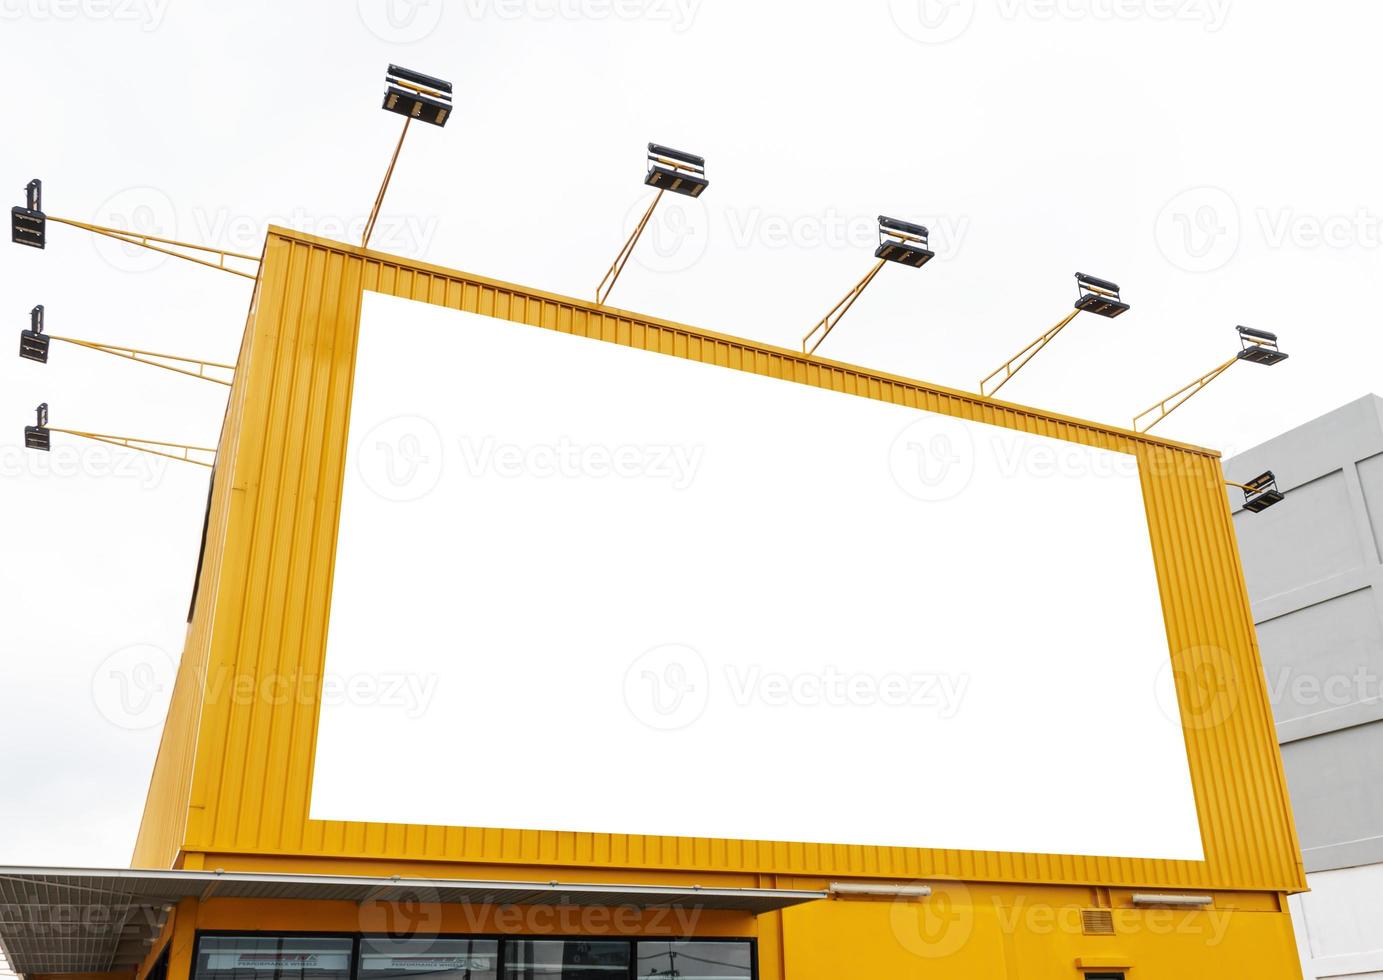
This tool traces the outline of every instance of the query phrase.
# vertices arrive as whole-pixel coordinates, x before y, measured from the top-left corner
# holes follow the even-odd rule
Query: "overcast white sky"
[[[6,135],[0,182],[16,205],[28,178],[42,177],[48,212],[255,251],[269,221],[336,237],[359,232],[399,127],[379,106],[383,69],[391,60],[456,82],[456,114],[446,129],[417,128],[407,144],[374,244],[434,262],[577,296],[589,296],[644,201],[643,144],[651,139],[707,156],[711,187],[700,201],[666,206],[613,294],[613,304],[790,347],[869,268],[878,212],[929,223],[939,259],[921,271],[889,266],[822,349],[822,354],[966,389],[1070,308],[1076,269],[1119,281],[1134,310],[1116,322],[1082,317],[1004,392],[1009,398],[1117,424],[1231,354],[1238,322],[1278,332],[1292,359],[1271,371],[1240,364],[1158,431],[1232,452],[1380,387],[1376,280],[1383,237],[1382,137],[1369,118],[1383,8],[1338,0],[1305,6],[1278,0],[778,0],[509,0],[190,3],[185,0],[0,0],[0,131]],[[223,408],[223,389],[58,346],[48,366],[0,358],[0,664],[0,862],[117,865],[127,863],[158,738],[158,710],[138,710],[145,680],[157,689],[180,650],[206,491],[205,471],[57,440],[60,453],[24,454],[20,431],[39,400],[51,402],[53,425],[214,444]],[[0,326],[18,332],[34,303],[46,303],[50,332],[232,360],[251,293],[247,280],[101,246],[76,230],[52,226],[46,252],[0,248]]]

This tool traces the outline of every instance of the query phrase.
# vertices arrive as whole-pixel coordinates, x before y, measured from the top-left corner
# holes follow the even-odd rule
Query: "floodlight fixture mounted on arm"
[[[881,215],[877,217],[879,241],[874,253],[878,261],[852,289],[846,293],[802,339],[802,351],[808,355],[812,355],[888,261],[919,269],[934,257],[935,253],[929,249],[929,232],[926,226]]]
[[[24,435],[26,448],[44,452],[51,451],[51,434],[56,432],[178,461],[190,463],[207,468],[212,468],[216,452],[215,448],[194,446],[181,443],[98,433],[87,431],[49,426],[49,405],[45,402],[36,407],[36,425],[25,426]]]
[[[63,342],[225,386],[231,386],[230,378],[217,375],[234,375],[234,365],[114,345],[105,343],[46,333],[44,325],[45,309],[40,303],[31,310],[29,328],[21,331],[19,354],[21,358],[44,364],[48,363],[51,341]]]
[[[368,245],[411,122],[416,120],[443,128],[452,114],[453,86],[451,82],[396,65],[390,64],[387,69],[382,109],[404,116],[405,121],[366,223],[361,243],[363,248]]]
[[[1277,335],[1272,333],[1238,325],[1237,330],[1242,348],[1232,357],[1138,414],[1132,419],[1132,428],[1137,432],[1147,432],[1210,383],[1239,361],[1272,366],[1286,359],[1289,355],[1279,349]]]
[[[1259,513],[1285,499],[1285,494],[1278,489],[1274,473],[1268,470],[1244,483],[1225,480],[1226,485],[1242,490],[1245,498],[1244,509],[1252,513]]]
[[[595,300],[597,305],[603,306],[663,196],[666,191],[696,198],[708,187],[703,157],[651,142],[647,146],[647,168],[644,183],[657,189],[657,193],[627,239],[596,289]]]
[[[39,249],[46,249],[48,223],[53,222],[77,228],[130,245],[134,245],[200,265],[252,280],[257,279],[257,274],[229,264],[232,260],[258,265],[260,257],[181,241],[47,214],[42,207],[42,181],[35,177],[25,187],[25,205],[12,207],[12,242]]]
[[[1078,297],[1072,310],[1060,321],[1022,349],[980,382],[979,390],[982,396],[991,397],[1083,311],[1109,318],[1119,317],[1131,307],[1121,299],[1119,286],[1112,282],[1077,272],[1075,276],[1078,288]]]

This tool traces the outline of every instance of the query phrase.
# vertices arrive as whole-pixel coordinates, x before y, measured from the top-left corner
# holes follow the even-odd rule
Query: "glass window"
[[[268,935],[249,936],[204,936],[200,939],[194,975],[198,980],[351,980],[352,939],[347,938],[283,937]]]
[[[442,939],[403,939],[363,938],[360,947],[359,980],[498,980],[498,942],[494,940]]]
[[[749,943],[722,941],[654,942],[644,941],[637,944],[637,980],[749,980],[752,975],[752,948]]]
[[[630,947],[628,942],[608,942],[577,940],[553,941],[522,941],[506,941],[505,954],[505,980],[601,980],[605,978],[628,978]]]

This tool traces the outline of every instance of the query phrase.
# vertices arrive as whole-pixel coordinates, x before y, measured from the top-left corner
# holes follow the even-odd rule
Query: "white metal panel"
[[[1290,897],[1290,908],[1300,950],[1305,980],[1323,980],[1346,976],[1353,980],[1383,980],[1383,863],[1358,867],[1313,873],[1306,876],[1311,891]]]

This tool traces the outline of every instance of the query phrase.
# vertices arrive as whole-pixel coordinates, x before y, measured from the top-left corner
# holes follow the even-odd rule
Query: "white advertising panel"
[[[552,331],[367,292],[356,364],[311,806],[316,819],[1202,860],[1201,842],[1136,462],[1134,457]]]

